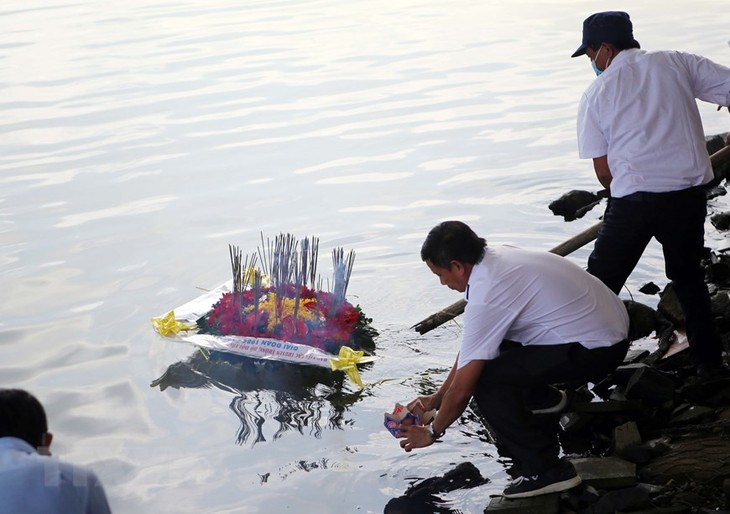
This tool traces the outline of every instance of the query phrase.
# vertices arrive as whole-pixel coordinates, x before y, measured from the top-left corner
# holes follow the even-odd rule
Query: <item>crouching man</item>
[[[520,477],[505,489],[503,495],[508,498],[522,498],[566,490],[578,485],[582,481],[569,461],[559,458],[558,416],[539,416],[545,413],[558,412],[565,406],[565,394],[550,385],[568,382],[597,382],[621,364],[628,350],[629,317],[621,300],[599,280],[565,258],[546,252],[532,252],[510,247],[491,247],[468,226],[460,221],[446,221],[431,229],[421,249],[421,258],[445,286],[463,293],[467,302],[464,313],[462,344],[449,375],[436,393],[413,400],[409,406],[420,400],[426,410],[439,409],[431,426],[400,426],[400,445],[406,452],[431,445],[464,411],[472,397],[494,434],[499,454],[511,460]]]

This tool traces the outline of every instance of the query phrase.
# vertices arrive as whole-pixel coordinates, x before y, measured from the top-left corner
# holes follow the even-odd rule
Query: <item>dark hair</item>
[[[42,405],[35,397],[26,391],[19,389],[0,389],[0,437],[14,437],[22,439],[34,447],[40,447],[43,442],[43,436],[48,430],[46,414]]]
[[[640,45],[638,41],[634,39],[628,40],[624,39],[619,41],[605,41],[605,42],[613,45],[616,49],[620,51],[634,48],[641,49]],[[588,45],[594,52],[598,51],[603,42],[595,42]]]
[[[445,221],[432,228],[422,246],[421,251],[421,257],[423,261],[430,260],[436,267],[449,268],[452,260],[456,260],[464,263],[475,264],[479,262],[483,256],[487,243],[485,239],[480,237],[465,223],[458,221]]]

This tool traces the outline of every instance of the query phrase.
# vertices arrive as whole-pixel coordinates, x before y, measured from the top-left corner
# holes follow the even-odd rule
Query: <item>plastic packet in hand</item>
[[[407,407],[397,402],[392,413],[384,413],[384,425],[392,435],[396,436],[400,431],[397,427],[400,425],[426,425],[432,421],[435,416],[436,410],[425,411],[421,403],[417,402],[413,411],[409,411]]]
[[[435,417],[437,412],[435,409],[429,410],[431,411],[426,411],[423,405],[420,401],[417,401],[411,410],[411,413],[415,415],[420,425],[427,425],[431,423]]]

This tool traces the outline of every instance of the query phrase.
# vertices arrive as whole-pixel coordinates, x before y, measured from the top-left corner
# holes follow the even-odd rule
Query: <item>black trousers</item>
[[[701,261],[704,245],[704,227],[706,216],[706,199],[704,188],[700,186],[678,191],[663,193],[637,193],[621,198],[610,198],[593,251],[588,260],[588,271],[600,279],[618,295],[653,236],[662,245],[666,276],[672,281],[684,314],[687,336],[690,347],[690,358],[695,365],[717,366],[721,361],[721,342],[715,331],[708,290],[704,280],[704,272]]]
[[[562,383],[575,383],[580,384],[599,381],[621,364],[629,348],[629,341],[623,341],[610,347],[589,350],[578,343],[556,345],[524,346],[506,340],[500,347],[500,356],[486,362],[473,397],[496,438],[497,448],[501,456],[511,458],[523,476],[538,474],[556,465],[559,460],[559,421],[557,416],[534,415],[525,405],[526,401],[541,394],[547,385]]]

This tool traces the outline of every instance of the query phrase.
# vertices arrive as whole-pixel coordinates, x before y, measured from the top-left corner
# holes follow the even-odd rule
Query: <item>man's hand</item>
[[[408,452],[415,448],[421,448],[429,446],[435,442],[431,436],[430,428],[426,426],[412,425],[398,425],[399,432],[394,436],[397,438],[403,439],[400,443],[401,448]]]
[[[416,405],[420,402],[424,411],[438,410],[439,406],[439,400],[435,394],[431,394],[433,395],[421,396],[407,404],[408,410],[413,412]]]

